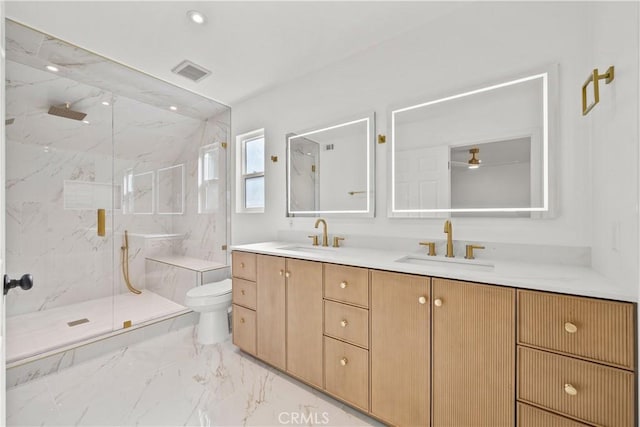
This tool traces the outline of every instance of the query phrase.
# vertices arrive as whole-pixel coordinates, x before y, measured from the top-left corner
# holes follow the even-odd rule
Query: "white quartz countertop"
[[[170,256],[157,256],[147,257],[146,260],[154,261],[179,267],[198,272],[202,272],[219,269],[227,266],[218,262],[182,256],[168,255]]]
[[[637,302],[637,296],[633,289],[623,287],[588,267],[567,265],[518,262],[486,259],[482,258],[469,261],[462,258],[446,258],[442,256],[430,257],[426,256],[426,250],[410,252],[392,251],[349,247],[333,248],[314,247],[307,243],[279,242],[275,241],[231,246],[232,250],[249,252],[346,265],[413,274],[529,289],[632,302]],[[409,262],[399,261],[407,257],[415,258]]]

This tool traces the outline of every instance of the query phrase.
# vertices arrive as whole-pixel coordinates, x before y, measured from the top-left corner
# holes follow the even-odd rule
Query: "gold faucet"
[[[453,247],[452,230],[452,225],[450,220],[446,220],[444,226],[444,231],[447,235],[446,257],[454,257]]]
[[[327,224],[325,220],[321,218],[320,218],[316,220],[314,228],[318,228],[318,226],[321,222],[323,224],[322,247],[328,247],[328,239]]]

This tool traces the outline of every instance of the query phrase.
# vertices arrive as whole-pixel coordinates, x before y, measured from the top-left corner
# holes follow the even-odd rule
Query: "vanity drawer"
[[[368,348],[369,326],[369,314],[368,310],[348,305],[325,300],[324,305],[324,333],[335,338],[343,340],[362,347]]]
[[[256,355],[256,312],[252,310],[233,304],[233,311],[232,315],[233,323],[232,334],[233,332],[233,344],[245,351],[252,354]]]
[[[634,426],[634,374],[624,370],[525,347],[518,347],[518,382],[517,397],[520,401],[531,403],[544,408],[574,417],[585,422],[603,426]]]
[[[358,347],[324,336],[325,390],[330,393],[368,412],[369,404],[369,352]]]
[[[634,309],[633,304],[582,297],[567,296],[541,292],[518,290],[518,342],[524,344],[585,358],[595,361],[634,370]]]
[[[586,424],[581,423],[540,409],[526,404],[518,403],[517,406],[517,427],[587,427],[591,427]]]
[[[232,276],[252,281],[256,281],[256,254],[244,252],[234,251],[232,254]]]
[[[366,268],[354,267],[331,264],[324,264],[324,297],[330,299],[364,307],[368,307],[369,303],[369,288],[368,271]]]
[[[256,282],[246,280],[237,278],[233,278],[232,295],[233,303],[255,310],[256,309],[257,293]]]

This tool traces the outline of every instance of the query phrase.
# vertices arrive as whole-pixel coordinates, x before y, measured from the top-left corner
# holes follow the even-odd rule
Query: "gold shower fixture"
[[[129,290],[131,292],[135,294],[141,294],[141,291],[133,287],[130,282],[129,271],[129,256],[128,252],[129,248],[128,243],[128,233],[126,229],[124,232],[124,244],[121,248],[121,256],[122,270],[126,286]]]
[[[476,156],[479,152],[479,148],[475,147],[471,149],[470,148],[469,152],[472,156],[470,160],[468,162],[468,168],[471,169],[476,169],[480,167],[481,161],[480,159],[476,158]]]

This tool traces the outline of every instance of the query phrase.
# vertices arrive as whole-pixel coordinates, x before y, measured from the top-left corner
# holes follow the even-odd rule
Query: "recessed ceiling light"
[[[90,124],[91,123],[87,120],[83,120],[82,122],[86,124]]]
[[[58,72],[59,70],[58,68],[52,65],[48,65],[47,64],[46,69],[52,72]]]
[[[111,105],[110,104],[108,101],[104,101],[103,100],[102,105],[107,106]]]
[[[187,12],[187,14],[188,18],[193,22],[197,24],[204,24],[206,20],[206,18],[204,14],[198,11],[194,10],[191,10]]]
[[[177,107],[172,105],[172,106],[169,107],[169,109],[173,111],[177,111],[178,108]]]

